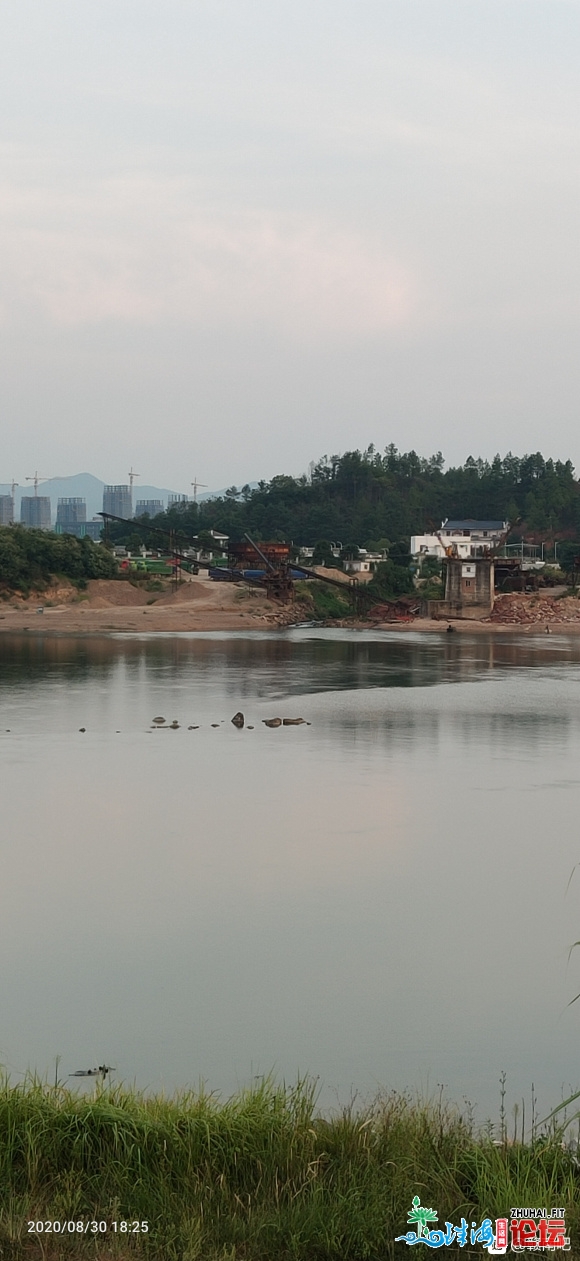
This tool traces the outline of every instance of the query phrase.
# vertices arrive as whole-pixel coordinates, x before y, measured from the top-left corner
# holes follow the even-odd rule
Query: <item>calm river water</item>
[[[286,633],[87,639],[0,638],[0,752],[2,779],[0,922],[0,1059],[15,1077],[29,1067],[50,1075],[60,1054],[62,1075],[107,1060],[119,1078],[158,1090],[199,1084],[227,1092],[270,1070],[289,1081],[304,1073],[320,1076],[326,1102],[390,1088],[433,1091],[442,1083],[453,1099],[471,1098],[481,1115],[498,1114],[498,1075],[506,1070],[511,1103],[537,1086],[540,1112],[580,1085],[580,1005],[566,1006],[580,989],[580,950],[567,962],[569,946],[580,937],[580,870],[566,886],[580,855],[580,639],[299,630]],[[302,715],[312,725],[267,730],[263,718]],[[180,721],[179,731],[150,730],[155,715]],[[229,719],[240,708],[255,730],[235,730]]]

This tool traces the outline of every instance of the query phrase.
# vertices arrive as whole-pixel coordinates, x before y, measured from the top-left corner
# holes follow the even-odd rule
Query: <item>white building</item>
[[[453,540],[457,537],[469,537],[472,547],[472,555],[478,555],[487,550],[498,547],[504,540],[509,529],[509,522],[493,519],[482,520],[466,519],[453,520],[448,519],[441,524],[441,538]]]
[[[410,554],[417,559],[423,557],[432,556],[442,560],[446,555],[445,548],[438,535],[422,535],[420,536],[412,536],[410,542]],[[472,554],[471,549],[472,545],[470,536],[463,536],[455,535],[452,540],[457,549],[458,557],[469,558]]]
[[[451,545],[455,548],[457,557],[464,559],[483,555],[487,551],[496,549],[505,538],[509,527],[509,522],[497,520],[445,519],[438,534],[412,536],[410,546],[411,553],[414,557],[435,556],[441,559],[446,555],[445,549]]]
[[[387,559],[387,551],[371,552],[359,547],[358,558],[349,559],[344,562],[344,567],[347,572],[355,574],[369,574],[374,572],[376,566]]]

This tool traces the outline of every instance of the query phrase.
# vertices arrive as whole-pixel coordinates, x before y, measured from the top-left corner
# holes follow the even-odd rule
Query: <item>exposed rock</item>
[[[297,725],[301,725],[305,723],[305,720],[301,717],[297,718],[283,718],[283,726]]]
[[[80,728],[79,731],[81,733],[85,733],[86,729],[86,728],[82,727],[84,728]]]
[[[170,725],[170,729],[174,730],[179,729],[180,724],[179,724],[177,720],[173,720],[173,721]]]
[[[219,728],[220,723],[213,723],[211,724],[212,728]]]
[[[272,719],[266,720],[262,720],[264,725],[270,728],[276,728],[282,725],[282,719],[278,717]]]
[[[254,730],[254,726],[252,725],[248,725],[246,729],[249,730]]]
[[[244,727],[244,721],[245,723],[244,715],[240,710],[232,717],[231,721],[233,725],[240,729]]]
[[[166,720],[163,716],[158,716],[153,718],[152,722],[154,723],[152,724],[160,725],[164,724]]]

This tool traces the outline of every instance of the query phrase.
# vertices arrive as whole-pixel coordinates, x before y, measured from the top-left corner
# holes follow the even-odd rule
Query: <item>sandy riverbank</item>
[[[151,592],[125,582],[110,580],[90,580],[85,592],[79,593],[67,584],[54,585],[49,591],[25,600],[15,597],[0,605],[0,632],[32,631],[47,634],[95,634],[121,632],[169,632],[256,629],[262,630],[295,620],[295,614],[288,605],[283,608],[266,599],[261,592],[235,585],[216,583],[203,576],[185,583],[176,591]]]
[[[308,619],[308,606],[282,605],[267,599],[261,591],[235,585],[216,583],[202,575],[184,584],[176,591],[151,592],[127,582],[97,580],[89,582],[85,592],[80,593],[69,584],[55,582],[48,592],[25,599],[15,596],[0,605],[0,633],[30,632],[48,634],[67,634],[159,633],[255,630],[261,631],[290,625]],[[453,621],[453,628],[456,633],[504,634],[542,632],[580,634],[580,600],[518,595],[499,597],[491,618],[483,621]],[[448,622],[416,618],[407,622],[351,621],[339,623],[364,629],[372,627],[383,631],[406,630],[440,634],[446,632]]]

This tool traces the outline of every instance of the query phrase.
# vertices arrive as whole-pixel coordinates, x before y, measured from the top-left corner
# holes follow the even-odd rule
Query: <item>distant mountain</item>
[[[64,478],[54,478],[38,484],[38,495],[50,496],[52,520],[56,520],[57,502],[59,498],[74,497],[85,498],[87,507],[87,519],[90,519],[102,510],[104,482],[88,473],[84,473]],[[166,507],[170,494],[177,492],[155,486],[135,484],[133,492],[134,507],[138,499],[159,499]],[[20,501],[23,495],[34,495],[34,488],[29,482],[25,487],[20,486],[15,491],[15,519],[20,520]],[[10,484],[0,484],[0,494],[10,494]],[[211,493],[203,498],[212,497]]]
[[[38,494],[51,497],[51,513],[53,524],[56,518],[58,498],[75,497],[85,498],[87,507],[87,519],[89,520],[102,510],[104,482],[89,473],[84,473],[64,478],[55,478],[39,483]],[[133,508],[138,500],[154,499],[161,500],[166,508],[170,495],[179,493],[168,489],[150,485],[142,485],[135,483],[133,491]],[[34,495],[34,489],[30,482],[15,489],[15,519],[20,520],[20,501],[23,495]],[[223,496],[226,492],[224,488],[216,491],[211,490],[198,494],[198,501],[205,501]],[[0,484],[0,494],[10,494],[10,484]],[[253,489],[258,483],[250,483]]]

